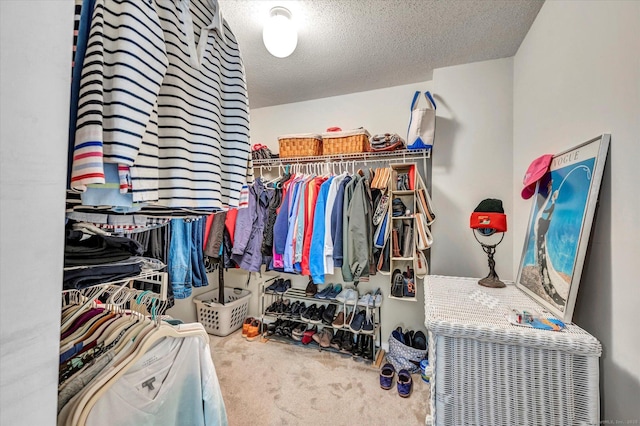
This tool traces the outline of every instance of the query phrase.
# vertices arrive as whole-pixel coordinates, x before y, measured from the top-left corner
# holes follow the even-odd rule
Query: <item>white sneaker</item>
[[[357,303],[360,306],[372,306],[373,302],[373,298],[370,292],[361,297],[360,298]]]
[[[340,302],[343,303],[345,302],[345,298],[346,294],[352,289],[343,289],[336,297],[335,299]]]
[[[356,305],[358,301],[358,293],[356,290],[352,289],[348,289],[348,291],[346,295],[345,296],[345,303],[351,305]]]

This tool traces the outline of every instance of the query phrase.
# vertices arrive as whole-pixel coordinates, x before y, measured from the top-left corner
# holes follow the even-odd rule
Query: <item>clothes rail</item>
[[[298,166],[297,170],[310,170],[317,171],[322,170],[335,172],[336,168],[343,170],[349,170],[355,173],[356,165],[368,165],[368,163],[386,162],[391,161],[402,164],[418,160],[422,160],[422,170],[427,170],[427,160],[431,158],[431,149],[411,150],[404,150],[386,152],[371,152],[298,157],[282,158],[258,159],[253,160],[253,165],[254,169],[258,169],[261,176],[266,172],[272,172],[274,168],[278,170],[278,174],[282,176],[282,170],[287,166]]]

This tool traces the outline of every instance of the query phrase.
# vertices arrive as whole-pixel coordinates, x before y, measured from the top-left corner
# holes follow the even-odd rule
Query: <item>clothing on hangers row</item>
[[[62,311],[61,351],[58,425],[101,425],[105,424],[136,425],[142,424],[165,425],[185,424],[194,425],[227,425],[227,418],[215,369],[211,360],[208,335],[200,323],[171,325],[159,317],[157,301],[146,293],[113,287],[106,303],[97,304],[88,299],[90,303],[66,305]],[[128,304],[131,309],[123,309]],[[146,315],[151,311],[151,319]]]

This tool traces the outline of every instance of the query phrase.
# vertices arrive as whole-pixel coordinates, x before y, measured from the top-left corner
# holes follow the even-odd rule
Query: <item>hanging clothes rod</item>
[[[422,149],[420,150],[399,150],[388,152],[371,152],[314,156],[297,157],[262,159],[257,159],[253,160],[254,167],[275,166],[302,163],[323,163],[330,162],[353,161],[365,163],[379,161],[394,160],[402,162],[406,159],[414,161],[417,159],[427,159],[431,157],[431,149]]]

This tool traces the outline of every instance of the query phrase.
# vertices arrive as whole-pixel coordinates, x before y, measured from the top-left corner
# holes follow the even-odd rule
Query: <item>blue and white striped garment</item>
[[[235,37],[221,15],[216,0],[97,0],[94,12],[82,79],[72,174],[72,188],[83,191],[89,183],[104,183],[103,162],[116,163],[131,168],[121,178],[121,189],[127,190],[130,176],[134,202],[147,202],[158,206],[179,209],[223,210],[241,206],[246,202],[247,186],[253,180],[249,136],[249,110],[243,64]]]
[[[171,207],[224,209],[238,207],[241,201],[241,192],[252,179],[252,169],[249,136],[249,109],[243,64],[235,37],[218,10],[217,1],[209,0],[174,1],[157,0],[156,5],[164,35],[169,64],[158,98],[159,172],[159,204]]]

